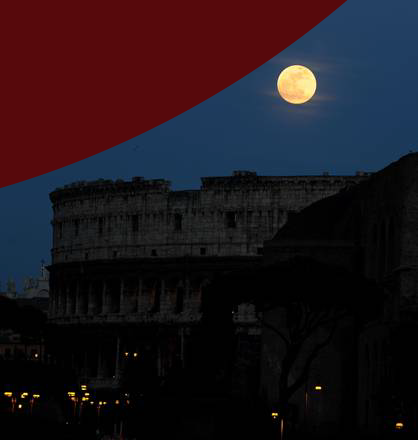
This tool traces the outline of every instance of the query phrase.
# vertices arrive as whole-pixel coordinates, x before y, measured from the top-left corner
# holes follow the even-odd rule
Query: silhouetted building
[[[40,361],[43,359],[44,351],[44,344],[42,338],[34,338],[22,337],[22,335],[10,329],[0,330],[0,361],[8,361],[25,360]]]
[[[15,281],[11,278],[9,278],[6,284],[6,291],[2,292],[0,290],[0,296],[2,296],[11,299],[16,299],[16,296],[17,294]]]
[[[312,396],[318,400],[309,410],[323,411],[316,423],[340,425],[348,406],[341,405],[347,392],[356,403],[348,412],[353,424],[378,439],[385,433],[398,430],[416,434],[418,424],[417,413],[418,409],[416,369],[418,365],[411,353],[418,333],[418,234],[418,154],[409,154],[359,184],[307,207],[282,228],[272,240],[266,242],[264,250],[265,264],[278,265],[295,258],[309,258],[321,264],[343,268],[347,273],[347,281],[354,274],[375,283],[376,287],[384,292],[384,303],[382,309],[377,303],[375,310],[379,314],[369,314],[369,318],[343,336],[337,333],[334,340],[318,359],[308,384]],[[303,415],[306,403],[304,394],[300,393],[295,402]],[[323,394],[312,392],[316,380],[323,386]],[[272,383],[273,374],[271,370],[265,377],[265,387]],[[358,303],[359,311],[367,302],[367,291]],[[335,294],[337,299],[343,285],[335,285]],[[272,352],[271,346],[265,347],[265,355]],[[268,360],[264,355],[264,366],[268,369]],[[272,402],[277,397],[270,395]],[[310,294],[317,295],[314,289]]]
[[[238,171],[229,177],[203,177],[201,190],[171,191],[167,180],[148,180],[138,177],[129,182],[100,180],[93,182],[78,182],[56,190],[50,194],[54,212],[52,262],[50,267],[50,299],[49,320],[56,338],[55,354],[60,363],[73,366],[81,381],[97,388],[116,388],[121,386],[127,373],[130,362],[144,360],[148,372],[151,364],[158,381],[165,382],[171,371],[186,368],[192,361],[196,331],[202,316],[201,306],[202,290],[216,274],[257,266],[262,263],[263,242],[268,239],[296,213],[308,205],[367,178],[367,172],[353,176],[307,176],[275,177],[257,176],[255,172]],[[235,310],[233,316],[235,331],[252,340],[259,339],[260,330],[253,305],[241,305]]]

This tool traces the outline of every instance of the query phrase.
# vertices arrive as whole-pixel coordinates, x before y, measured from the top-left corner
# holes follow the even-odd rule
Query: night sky
[[[233,170],[252,170],[262,175],[312,175],[327,171],[333,174],[352,174],[358,170],[377,171],[411,150],[418,151],[417,109],[418,105],[418,31],[416,27],[418,3],[408,0],[348,0],[345,4],[311,31],[283,52],[238,82],[182,115],[132,140],[85,160],[39,177],[0,189],[1,214],[0,223],[0,290],[5,290],[7,277],[14,277],[20,289],[24,275],[38,275],[41,259],[50,262],[52,212],[48,195],[55,188],[78,180],[113,179],[140,176],[147,178],[163,178],[171,180],[173,189],[194,189],[199,187],[201,176],[229,176]],[[276,89],[277,76],[281,70],[291,64],[302,64],[313,70],[318,82],[317,93],[311,101],[301,106],[294,106],[280,99]],[[22,145],[22,157],[25,151],[31,145]],[[56,139],[58,155],[61,139]],[[281,20],[292,18],[278,17],[277,27]],[[2,163],[2,167],[14,165]]]

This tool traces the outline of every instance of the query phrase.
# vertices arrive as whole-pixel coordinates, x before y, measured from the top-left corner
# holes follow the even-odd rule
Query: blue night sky
[[[418,3],[408,0],[348,0],[344,5],[302,38],[271,60],[233,85],[185,113],[158,127],[131,140],[90,158],[31,180],[0,189],[1,216],[0,221],[0,290],[4,290],[7,277],[13,276],[21,288],[23,276],[38,274],[41,259],[50,262],[52,212],[48,195],[55,188],[77,180],[113,179],[140,176],[147,178],[165,178],[171,180],[173,189],[194,189],[200,186],[200,177],[230,175],[233,170],[255,170],[261,175],[312,175],[327,171],[333,174],[352,174],[358,170],[377,171],[411,150],[418,150],[417,110],[418,104],[418,31],[416,27]],[[298,106],[289,104],[279,98],[276,89],[277,76],[281,70],[291,64],[304,64],[313,71],[318,81],[317,93],[308,104]]]

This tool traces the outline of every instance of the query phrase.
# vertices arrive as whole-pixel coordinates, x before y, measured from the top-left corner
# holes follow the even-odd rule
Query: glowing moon
[[[280,96],[286,101],[293,104],[302,104],[310,100],[315,93],[317,84],[315,76],[310,69],[300,65],[292,65],[283,70],[278,77],[277,86]]]

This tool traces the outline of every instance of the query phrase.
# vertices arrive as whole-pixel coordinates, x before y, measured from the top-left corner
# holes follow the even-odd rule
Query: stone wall
[[[203,177],[201,190],[171,191],[169,181],[134,178],[130,182],[101,180],[94,182],[78,182],[56,190],[50,194],[54,212],[52,262],[50,268],[50,323],[55,324],[56,333],[70,334],[65,350],[58,348],[57,357],[73,366],[81,378],[96,386],[118,386],[123,375],[119,366],[123,364],[125,351],[143,353],[146,342],[128,349],[131,329],[138,339],[153,329],[170,329],[166,336],[158,336],[158,346],[151,348],[159,376],[164,376],[179,358],[184,365],[188,357],[188,338],[201,317],[202,288],[217,274],[250,268],[262,263],[263,244],[295,213],[310,204],[365,179],[367,175],[347,176],[313,176],[271,177],[240,171],[228,177]],[[259,360],[252,347],[258,347],[259,331],[253,306],[243,304],[234,311],[233,320],[241,345],[246,347],[239,360],[242,365]],[[90,342],[83,349],[84,331],[91,331],[96,345],[92,351]],[[104,330],[108,332],[111,343],[102,338]],[[234,374],[241,378],[239,367]],[[247,391],[257,386],[254,382]]]
[[[216,177],[202,178],[201,190],[171,191],[169,182],[164,180],[146,180],[134,177],[131,182],[115,181],[78,182],[54,191],[50,196],[54,210],[52,263],[105,259],[153,257],[257,255],[261,250],[264,240],[272,238],[275,232],[287,221],[288,217],[311,203],[335,193],[347,186],[362,180],[365,176],[328,176],[275,177],[259,176],[250,172],[236,172],[230,177]]]

